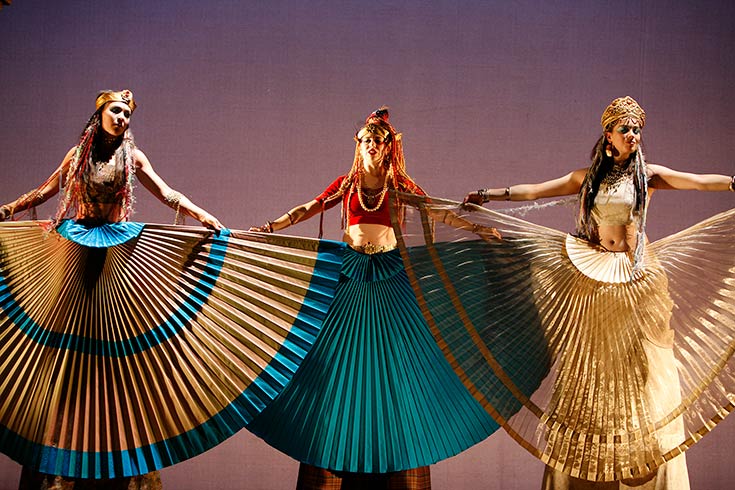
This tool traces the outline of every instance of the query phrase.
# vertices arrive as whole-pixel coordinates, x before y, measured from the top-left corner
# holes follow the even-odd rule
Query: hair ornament
[[[137,106],[134,100],[132,92],[127,89],[116,92],[107,90],[100,92],[97,97],[95,105],[97,111],[99,109],[109,102],[120,102],[129,106],[132,114]]]

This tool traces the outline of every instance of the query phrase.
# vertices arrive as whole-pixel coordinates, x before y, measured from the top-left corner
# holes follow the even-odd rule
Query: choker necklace
[[[618,187],[628,176],[632,175],[632,165],[628,164],[624,166],[614,164],[612,167],[602,179],[601,183],[606,185],[608,188],[612,190]]]
[[[102,140],[101,142],[104,146],[111,147],[117,147],[122,141],[123,135],[117,136],[112,135],[103,130],[102,130],[100,135]]]

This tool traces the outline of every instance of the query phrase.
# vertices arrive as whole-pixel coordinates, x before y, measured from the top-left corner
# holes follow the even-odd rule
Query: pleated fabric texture
[[[46,233],[38,222],[0,223],[0,450],[20,463],[43,473],[81,478],[112,478],[144,474],[200,454],[246,426],[286,385],[313,344],[334,295],[345,246],[339,243],[224,230],[218,233],[196,227],[129,224],[115,224],[86,229],[77,224],[66,224],[62,231],[68,239],[55,232]]]
[[[643,269],[633,272],[630,254],[608,252],[567,234],[473,205],[470,212],[454,202],[401,195],[408,204],[406,228],[396,227],[411,283],[434,335],[466,387],[517,442],[549,466],[569,475],[590,481],[611,481],[644,477],[692,446],[733,409],[735,384],[733,352],[735,348],[735,210],[730,210],[647,246]],[[548,372],[537,389],[523,381],[537,376]],[[493,240],[486,227],[497,227],[503,238]],[[507,406],[508,397],[523,408]],[[456,228],[443,224],[453,220]]]
[[[392,472],[428,465],[453,455],[482,440],[499,427],[473,398],[454,373],[429,332],[409,283],[398,251],[367,255],[346,249],[341,277],[335,297],[317,341],[289,385],[253,422],[248,428],[273,446],[300,461],[335,471],[370,473]]]

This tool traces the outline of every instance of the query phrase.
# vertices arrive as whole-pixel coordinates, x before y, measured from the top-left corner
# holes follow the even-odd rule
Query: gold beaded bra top
[[[603,179],[600,184],[591,213],[591,217],[598,226],[613,225],[630,225],[634,220],[632,212],[636,202],[636,194],[632,172],[621,170],[616,165]]]

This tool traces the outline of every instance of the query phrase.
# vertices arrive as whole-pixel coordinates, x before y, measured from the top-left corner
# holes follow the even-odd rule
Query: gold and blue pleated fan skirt
[[[202,453],[250,423],[286,386],[316,339],[334,295],[344,248],[341,243],[224,230],[218,233],[196,227],[119,223],[90,228],[69,221],[48,234],[38,222],[0,223],[0,449],[13,459],[40,472],[80,478],[107,478],[144,474]]]

